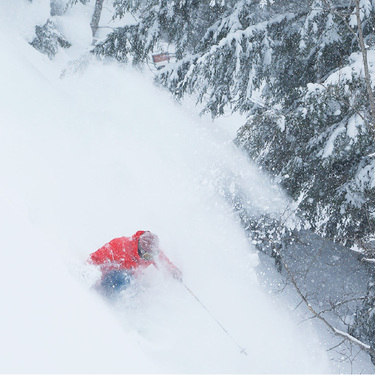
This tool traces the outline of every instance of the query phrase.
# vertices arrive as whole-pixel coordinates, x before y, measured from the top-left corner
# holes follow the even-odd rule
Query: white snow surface
[[[191,109],[177,106],[168,95],[154,87],[148,78],[128,68],[91,61],[81,73],[67,73],[62,80],[60,74],[67,51],[52,62],[28,45],[34,25],[43,23],[49,13],[44,1],[1,0],[0,9],[0,88],[0,213],[1,236],[0,289],[0,373],[325,373],[332,371],[327,356],[312,325],[299,323],[298,318],[258,284],[255,270],[258,258],[226,204],[218,194],[211,176],[213,170],[230,170],[247,190],[255,210],[282,210],[285,204],[283,197],[247,161],[210,122],[198,118]],[[158,233],[165,253],[184,273],[185,282],[230,334],[226,333],[181,284],[152,268],[148,268],[142,281],[142,291],[135,295],[127,295],[115,304],[108,304],[90,288],[98,276],[98,271],[84,264],[88,255],[115,237],[131,235],[140,228]],[[236,342],[247,350],[248,355],[241,354]],[[72,19],[80,19],[77,12]]]

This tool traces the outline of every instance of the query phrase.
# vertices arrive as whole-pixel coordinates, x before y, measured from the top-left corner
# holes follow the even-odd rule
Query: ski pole
[[[200,300],[191,290],[186,284],[182,282],[182,284],[186,289],[194,298],[207,312],[216,322],[222,329],[232,340],[240,350],[240,353],[247,355],[246,349],[241,346],[234,338],[225,328],[213,315],[207,308]]]

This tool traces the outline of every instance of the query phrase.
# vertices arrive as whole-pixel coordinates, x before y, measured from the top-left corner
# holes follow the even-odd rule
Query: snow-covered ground
[[[0,9],[0,225],[1,229],[0,294],[0,372],[75,373],[326,373],[334,371],[314,325],[299,323],[299,318],[259,285],[255,270],[259,257],[249,245],[242,230],[217,192],[214,177],[217,171],[230,171],[247,190],[255,210],[280,210],[285,204],[283,197],[247,161],[210,122],[198,118],[192,109],[176,105],[167,94],[154,87],[148,78],[135,71],[110,64],[104,65],[89,58],[81,59],[79,69],[69,69],[62,80],[60,74],[70,57],[65,51],[52,62],[29,46],[34,24],[43,23],[48,15],[48,1],[1,0]],[[97,271],[84,264],[87,256],[113,238],[134,233],[137,229],[151,230],[159,235],[164,252],[183,271],[186,283],[228,332],[229,336],[182,285],[152,268],[148,269],[142,281],[143,291],[123,299],[110,306],[89,288],[98,276]],[[84,45],[91,32],[79,23],[88,15],[73,13],[70,23],[71,31]],[[241,353],[238,346],[246,348],[247,356]],[[81,25],[74,34],[74,21]]]

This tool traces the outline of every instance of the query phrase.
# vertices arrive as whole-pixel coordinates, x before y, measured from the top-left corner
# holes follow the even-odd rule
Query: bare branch
[[[338,343],[338,344],[334,346],[329,349],[327,349],[327,352],[335,349],[342,345],[345,341],[345,339],[343,339],[343,340]]]
[[[279,254],[280,258],[292,282],[292,283],[300,297],[312,314],[326,325],[335,336],[341,337],[353,344],[357,345],[359,347],[363,350],[374,356],[375,356],[375,350],[368,345],[357,339],[353,336],[337,329],[333,326],[319,313],[313,308],[306,297],[302,292],[299,287],[293,275],[288,266],[284,260],[281,254]]]
[[[336,303],[330,303],[331,307],[330,309],[323,310],[318,313],[321,314],[322,314],[333,311],[340,307],[352,302],[361,301],[365,300],[366,297],[357,297],[359,298],[354,298],[343,301]]]

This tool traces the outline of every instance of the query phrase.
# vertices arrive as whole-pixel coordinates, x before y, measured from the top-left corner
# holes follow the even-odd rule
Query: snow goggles
[[[154,258],[155,256],[156,255],[151,252],[142,252],[141,250],[141,258],[147,261],[152,261]]]

